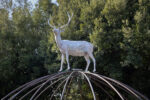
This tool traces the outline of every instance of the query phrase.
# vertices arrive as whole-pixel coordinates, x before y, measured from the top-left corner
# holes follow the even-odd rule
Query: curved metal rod
[[[108,88],[110,88],[110,86],[103,81],[98,79],[97,81],[97,77],[90,77],[92,81],[97,83],[98,86],[99,83],[104,85]],[[96,85],[96,84],[95,83],[95,85]],[[111,89],[112,89],[112,88],[111,87]],[[124,97],[124,99],[125,99],[125,98]]]
[[[96,100],[96,98],[94,90],[89,78],[87,76],[84,72],[79,71],[80,74],[81,72],[81,75],[84,75],[88,82],[92,92],[94,100]]]
[[[98,81],[97,83],[94,79],[92,80],[91,80],[96,86],[102,89],[102,91],[105,91],[103,92],[109,96],[110,99],[111,97],[111,100],[115,100],[114,99],[103,87],[99,84],[98,85]]]
[[[67,79],[67,78],[63,81],[62,81],[54,91],[50,98],[50,100],[51,100],[53,96],[56,92],[63,84]]]
[[[33,82],[31,82],[31,84],[28,84],[25,88],[22,89],[14,95],[11,97],[9,98],[12,100],[18,95],[25,90],[43,81],[47,80],[47,78],[49,78],[48,76],[46,79],[40,80],[37,82],[36,83],[33,81]],[[50,78],[51,80],[54,80],[55,78],[54,76],[58,75],[57,74],[53,76],[54,75],[50,76]],[[51,79],[51,77],[54,77],[53,79]],[[56,77],[57,78],[57,77]]]
[[[15,94],[9,98],[12,100],[21,93],[25,90],[41,82],[46,80],[48,78],[46,78],[42,80],[37,80],[39,81],[35,82],[34,81],[29,84],[23,88]]]
[[[146,97],[140,93],[129,86],[121,82],[118,81],[114,79],[111,79],[112,78],[106,77],[107,76],[99,75],[108,80],[114,82],[115,83],[126,89],[126,90],[138,98],[138,99],[142,100],[141,97],[144,98],[145,100],[150,100]],[[140,98],[139,96],[141,96]],[[139,94],[137,95],[137,94]],[[138,95],[139,95],[139,96]]]
[[[37,79],[31,81],[17,88],[9,93],[4,97],[0,100],[5,100],[6,99],[13,94],[23,88],[30,84],[30,83],[35,82],[41,80],[50,76],[51,75],[48,75],[41,77]]]
[[[37,86],[28,92],[19,99],[20,100],[21,100],[32,92],[41,86],[43,84],[41,84]]]
[[[120,86],[115,83],[112,82],[111,84],[112,84],[116,87],[120,89],[121,89],[129,94],[131,93],[125,89],[124,88]],[[90,77],[94,80],[97,81],[102,84],[109,88],[111,87],[109,86],[106,84],[104,84],[106,83],[100,80],[96,80],[95,77]],[[126,100],[125,97],[123,98]]]
[[[39,88],[41,85],[41,84],[35,87],[25,94],[18,100],[20,100],[24,99],[24,98],[35,90]]]
[[[88,72],[85,72],[85,73],[96,76],[98,78],[101,80],[102,80],[110,86],[118,95],[121,99],[122,100],[124,100],[123,96],[119,93],[117,89],[111,84],[110,83],[110,82],[105,79],[97,74]]]
[[[137,95],[139,93],[140,96],[140,93],[138,91],[134,90],[134,89],[127,85],[123,83],[116,80],[105,76],[106,76],[100,75],[101,77],[105,78],[107,80],[112,82],[111,84],[113,84],[115,86],[127,92],[127,93],[131,95],[132,94],[137,97],[138,99],[143,100],[143,99],[141,99],[142,98]],[[146,99],[146,100],[150,100],[146,97],[145,96],[143,97],[144,99]],[[100,82],[100,80],[96,80],[98,81],[104,85],[105,85],[103,82]],[[95,79],[93,77],[90,78]],[[136,92],[138,93],[136,94]],[[130,93],[132,93],[130,94]],[[107,86],[107,85],[106,85]],[[142,94],[141,94],[142,95]],[[144,97],[145,97],[145,98]]]
[[[25,90],[26,89],[29,88],[29,87],[26,86],[30,86],[30,87],[36,84],[41,82],[41,80],[43,81],[43,80],[45,80],[46,78],[54,76],[54,75],[59,74],[60,72],[59,73],[56,73],[51,75],[48,75],[41,77],[40,78],[30,81],[30,82],[26,83],[23,85],[17,88],[9,93],[0,100],[7,100],[8,97],[10,97],[12,95],[15,94],[14,97],[15,97],[22,92],[22,91],[21,92],[19,90]],[[61,72],[62,74],[65,74],[71,71],[67,71],[67,72]],[[17,91],[19,91],[19,93],[16,93]],[[14,98],[11,98],[13,100]],[[16,93],[16,94],[15,93]],[[17,94],[17,95],[16,95]]]
[[[72,81],[73,77],[72,76],[68,85],[68,87],[69,87]],[[66,91],[66,96],[69,90],[68,88]],[[66,98],[65,96],[64,100]]]
[[[64,95],[64,93],[66,89],[66,87],[71,76],[73,75],[74,71],[67,77],[67,79],[62,92],[61,99],[59,100],[62,100]]]
[[[61,78],[52,83],[46,88],[37,95],[34,100],[38,99],[39,96],[49,88],[53,85],[57,83],[59,81],[65,78],[66,77],[61,77]]]
[[[30,99],[30,100],[34,100],[33,99],[36,95],[41,89],[42,88],[50,81],[55,80],[53,79],[61,78],[59,77],[63,74],[59,74],[59,73],[51,77],[45,82],[42,84],[40,88],[38,88],[38,90],[34,93]]]

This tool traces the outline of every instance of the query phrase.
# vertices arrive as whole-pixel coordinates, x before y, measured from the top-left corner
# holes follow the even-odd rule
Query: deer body
[[[93,45],[91,43],[84,41],[76,41],[62,40],[62,48],[59,48],[61,52],[61,53],[65,54],[66,52],[67,51],[69,55],[76,56],[84,56],[88,54],[89,50],[91,51],[89,52],[93,52]],[[64,49],[63,47],[64,45]]]
[[[60,36],[61,30],[61,28],[62,28],[67,25],[68,25],[71,19],[69,15],[68,14],[69,19],[68,23],[62,27],[59,28],[55,28],[57,27],[50,25],[52,24],[48,24],[53,28],[53,31],[55,36],[55,40],[58,47],[62,55],[61,58],[61,66],[59,71],[62,71],[63,67],[64,59],[65,56],[66,58],[66,59],[68,66],[68,71],[70,68],[69,59],[69,55],[76,56],[84,56],[85,60],[86,60],[87,64],[85,71],[88,71],[88,69],[90,62],[90,58],[92,59],[94,64],[94,68],[93,70],[95,73],[96,69],[96,63],[95,59],[93,55],[93,46],[90,42],[84,41],[75,41],[65,40],[61,40],[61,34]]]

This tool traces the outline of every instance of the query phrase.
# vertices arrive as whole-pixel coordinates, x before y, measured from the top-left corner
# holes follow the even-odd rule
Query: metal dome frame
[[[63,88],[62,92],[60,96],[60,100],[63,100],[66,89],[68,84],[69,84],[69,79],[70,81],[72,76],[76,76],[76,74],[81,74],[79,75],[85,76],[83,77],[87,80],[87,84],[88,83],[93,96],[93,99],[96,100],[96,95],[92,84],[94,84],[107,94],[110,98],[110,99],[114,100],[114,98],[99,84],[102,84],[107,87],[111,89],[117,94],[120,99],[121,100],[127,100],[121,93],[118,89],[120,89],[124,91],[130,95],[131,95],[137,99],[138,100],[149,100],[147,97],[142,94],[131,87],[123,83],[111,78],[101,75],[95,73],[87,72],[83,71],[79,69],[76,69],[76,70],[60,72],[51,75],[47,75],[31,81],[23,85],[12,91],[0,100],[16,100],[17,97],[17,100],[22,100],[29,95],[31,95],[30,100],[37,100],[43,93],[54,85],[60,82],[56,88],[57,89],[54,89],[52,94],[50,98],[50,100],[52,100],[52,99],[59,88],[63,86]]]

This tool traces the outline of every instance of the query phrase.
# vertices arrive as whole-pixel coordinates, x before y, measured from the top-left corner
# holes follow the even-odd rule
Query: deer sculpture
[[[61,63],[60,70],[58,71],[62,71],[63,68],[64,58],[66,55],[66,60],[68,65],[68,69],[67,67],[68,71],[70,68],[69,59],[69,55],[74,56],[84,56],[85,59],[87,63],[85,71],[89,71],[88,70],[90,63],[90,57],[93,60],[94,66],[93,72],[97,71],[96,70],[96,63],[95,59],[93,55],[93,46],[90,42],[84,41],[78,41],[62,40],[61,37],[61,33],[64,29],[70,22],[73,16],[73,12],[72,14],[71,17],[67,11],[68,18],[69,18],[67,23],[66,24],[61,26],[57,28],[56,27],[56,26],[51,25],[48,19],[48,22],[49,26],[53,28],[53,31],[55,38],[56,43],[61,53]]]

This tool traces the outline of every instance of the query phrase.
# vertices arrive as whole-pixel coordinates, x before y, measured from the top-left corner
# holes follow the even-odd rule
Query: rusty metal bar
[[[27,89],[41,82],[46,80],[48,78],[41,80],[37,80],[36,82],[34,81],[29,84],[23,88],[18,92],[14,95],[9,98],[12,100],[21,93]]]
[[[63,84],[67,79],[67,77],[65,80],[60,83],[54,91],[50,98],[50,100],[52,100],[52,98],[56,92]]]
[[[99,84],[97,83],[99,82],[94,81],[96,80],[91,79],[92,82],[103,91],[104,91],[104,93],[108,95],[111,100],[115,100],[114,99],[103,87]]]
[[[41,84],[35,87],[25,94],[18,100],[21,100],[25,98],[25,97],[37,89],[41,86]]]
[[[96,100],[96,96],[92,85],[91,82],[97,86],[102,89],[103,93],[104,92],[113,100],[114,98],[101,86],[102,84],[107,87],[111,89],[118,95],[121,100],[126,100],[126,98],[122,96],[122,94],[116,89],[121,89],[126,92],[132,96],[136,97],[139,100],[149,100],[147,97],[135,90],[129,86],[114,79],[102,75],[94,74],[96,73],[85,72],[79,69],[75,69],[72,71],[59,72],[51,75],[47,75],[34,80],[27,83],[19,87],[11,92],[1,99],[2,100],[13,100],[20,95],[21,97],[19,98],[21,99],[17,98],[20,100],[24,99],[27,96],[33,92],[33,94],[30,99],[31,100],[35,100],[39,98],[42,94],[52,86],[55,84],[57,84],[57,87],[56,88],[52,94],[50,98],[50,100],[52,99],[55,94],[58,90],[60,88],[63,86],[63,89],[61,94],[60,97],[61,100],[64,99],[64,94],[68,95],[68,93],[66,91],[68,87],[66,86],[69,84],[70,86],[72,79],[68,84],[69,81],[72,76],[72,78],[75,76],[79,74],[80,73],[82,78],[82,76],[85,77],[91,89],[91,91],[93,95],[94,100]],[[59,84],[58,85],[57,83],[62,80],[63,81]],[[48,83],[51,81],[53,81],[52,83]],[[25,94],[23,96],[23,94],[25,91]]]
[[[102,80],[107,84],[117,93],[121,100],[124,100],[123,96],[122,96],[118,90],[108,81],[102,77],[97,74],[88,72],[84,72],[91,75],[93,75],[101,80]]]
[[[12,91],[11,92],[1,99],[1,100],[5,100],[13,94],[21,89],[25,87],[34,81],[35,82],[41,80],[50,76],[51,75],[47,75],[42,77],[29,82],[19,87]]]
[[[68,87],[69,87],[73,79],[73,78],[72,76],[68,85]],[[69,90],[68,88],[66,91],[66,96]],[[64,99],[66,99],[65,96]]]
[[[42,84],[41,87],[33,94],[32,97],[30,98],[30,100],[33,100],[33,99],[41,89],[41,88],[43,88],[48,82],[60,77],[59,76],[63,75],[64,73],[67,73],[67,72],[61,72],[49,78],[47,81]],[[58,76],[58,77],[57,77]]]
[[[146,97],[143,95],[129,86],[128,86],[123,83],[120,82],[114,79],[111,78],[108,78],[109,77],[103,76],[103,75],[99,75],[102,76],[104,78],[110,81],[111,81],[119,85],[119,86],[123,87],[125,89],[136,97],[136,98],[138,98],[139,100],[142,100],[142,98],[146,100],[150,100]],[[116,85],[114,84],[114,85]],[[142,96],[140,97],[140,96]],[[143,97],[141,98],[141,97]]]
[[[67,78],[66,82],[64,86],[60,100],[62,100],[64,95],[64,93],[66,89],[66,87],[71,76],[73,75],[74,71],[67,77]]]
[[[34,100],[37,100],[40,95],[53,85],[57,83],[59,81],[65,78],[66,77],[62,77],[60,78],[54,82],[49,85],[48,87],[43,90],[36,96]]]
[[[79,71],[79,73],[83,74],[86,79],[88,82],[92,92],[94,100],[96,100],[96,98],[94,90],[89,78],[87,76],[84,72]]]

